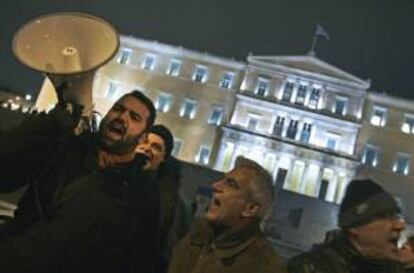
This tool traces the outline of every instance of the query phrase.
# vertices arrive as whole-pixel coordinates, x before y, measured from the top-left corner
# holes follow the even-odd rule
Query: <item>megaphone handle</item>
[[[63,95],[65,90],[69,87],[69,82],[67,81],[63,81],[57,86],[55,87],[58,100],[58,104],[62,106],[62,105],[65,106],[66,104],[66,102]]]

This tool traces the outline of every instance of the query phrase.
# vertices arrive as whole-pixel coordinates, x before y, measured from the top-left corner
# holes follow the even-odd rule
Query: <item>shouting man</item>
[[[140,170],[145,161],[135,155],[135,146],[144,138],[154,122],[156,112],[151,101],[139,91],[133,91],[120,98],[109,111],[102,122],[98,133],[85,132],[79,135],[72,134],[79,120],[78,110],[71,114],[59,105],[48,114],[28,116],[19,127],[0,137],[0,166],[2,177],[0,184],[0,192],[12,191],[28,183],[28,188],[18,205],[15,218],[0,232],[0,271],[9,273],[38,272],[105,272],[109,273],[128,272],[151,272],[154,265],[156,231],[158,224],[157,212],[159,204],[157,188]]]
[[[310,251],[292,259],[288,263],[289,273],[352,273],[356,272],[371,273],[386,273],[399,272],[399,249],[397,245],[401,233],[405,228],[405,222],[400,216],[401,209],[395,199],[380,186],[370,179],[365,180],[352,180],[348,186],[340,208],[338,223],[341,230],[334,238]]]
[[[285,268],[281,260],[260,230],[260,224],[267,213],[272,203],[273,195],[272,179],[269,173],[256,163],[242,157],[238,157],[234,169],[225,175],[223,179],[213,183],[213,197],[204,219],[195,223],[190,231],[178,245],[175,249],[168,273],[199,273],[203,272],[214,273],[249,273],[253,272],[268,273],[285,272]]]

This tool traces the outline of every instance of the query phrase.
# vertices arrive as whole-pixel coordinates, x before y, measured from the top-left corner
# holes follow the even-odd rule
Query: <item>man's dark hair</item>
[[[138,90],[134,90],[128,93],[127,93],[121,97],[121,99],[128,96],[132,96],[144,104],[147,108],[149,112],[149,116],[147,120],[147,124],[146,129],[148,129],[152,127],[155,121],[156,117],[156,110],[151,99],[150,99],[140,91]]]

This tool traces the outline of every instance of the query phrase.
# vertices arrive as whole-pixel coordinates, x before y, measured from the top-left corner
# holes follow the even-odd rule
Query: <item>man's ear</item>
[[[245,208],[242,213],[242,216],[246,218],[250,218],[256,216],[260,212],[261,206],[259,204],[255,203],[247,203]]]

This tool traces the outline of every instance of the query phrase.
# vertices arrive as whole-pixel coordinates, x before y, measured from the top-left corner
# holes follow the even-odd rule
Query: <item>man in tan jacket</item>
[[[223,179],[213,183],[213,197],[204,219],[195,222],[188,235],[176,246],[169,268],[169,273],[239,273],[250,272],[271,273],[286,272],[284,264],[260,230],[260,224],[271,206],[273,197],[272,179],[269,173],[256,163],[240,156],[236,161],[235,168],[225,175]]]

